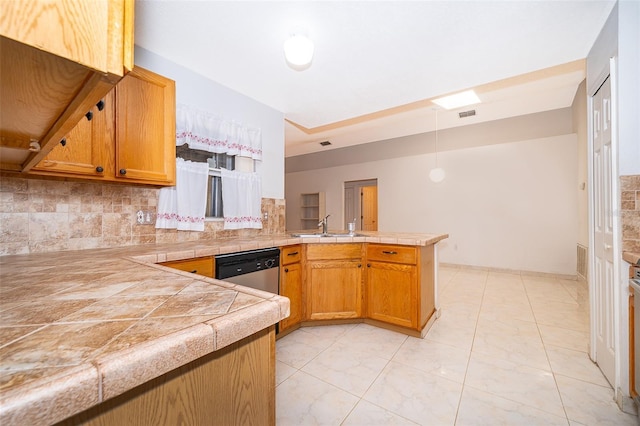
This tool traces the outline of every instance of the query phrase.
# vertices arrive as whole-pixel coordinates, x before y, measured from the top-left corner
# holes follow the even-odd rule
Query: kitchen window
[[[207,190],[207,199],[205,215],[206,218],[223,218],[222,186],[220,169],[235,170],[235,156],[222,153],[213,153],[201,150],[191,149],[186,144],[176,147],[176,151],[177,157],[196,162],[207,162],[209,165],[209,176]]]

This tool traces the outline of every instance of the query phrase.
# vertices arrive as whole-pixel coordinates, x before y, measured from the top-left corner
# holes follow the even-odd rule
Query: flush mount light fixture
[[[284,50],[286,61],[296,69],[310,65],[313,57],[314,49],[314,44],[308,37],[299,33],[294,34],[284,42]]]
[[[481,101],[473,90],[470,90],[439,98],[432,100],[432,102],[448,110],[465,106],[476,104],[481,102]]]

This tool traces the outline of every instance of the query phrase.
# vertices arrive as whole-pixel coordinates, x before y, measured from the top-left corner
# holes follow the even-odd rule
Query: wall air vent
[[[319,143],[321,144],[319,145],[326,146],[331,145],[331,142],[327,141],[323,141]]]
[[[470,110],[468,111],[460,112],[459,114],[459,118],[463,118],[477,115],[475,110]]]

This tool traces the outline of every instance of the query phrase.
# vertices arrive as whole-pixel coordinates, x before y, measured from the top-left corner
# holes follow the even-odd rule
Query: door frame
[[[590,307],[590,338],[589,355],[592,361],[597,362],[596,340],[597,336],[596,311],[597,302],[594,272],[595,268],[595,222],[594,218],[595,204],[595,180],[593,168],[594,143],[593,126],[593,97],[609,76],[611,84],[611,156],[612,160],[611,169],[612,186],[611,190],[612,204],[616,210],[620,205],[618,157],[617,68],[617,57],[611,57],[608,64],[608,72],[605,68],[599,77],[598,82],[588,89],[587,100],[588,139],[587,143],[588,163],[588,171],[589,247],[588,257],[589,263],[588,283]],[[623,357],[627,359],[624,365],[628,365],[628,354],[624,357],[625,349],[629,346],[622,344],[622,335],[620,327],[629,323],[622,320],[621,316],[622,312],[620,272],[621,247],[620,216],[619,211],[613,211],[613,270],[614,292],[612,304],[615,353],[614,358],[615,366],[614,383],[611,384],[614,390],[617,401],[621,401],[620,389],[621,383],[621,372]]]
[[[347,217],[347,211],[348,207],[346,201],[346,192],[348,187],[351,187],[357,190],[358,196],[357,201],[354,206],[357,219],[356,228],[358,230],[362,230],[361,216],[362,216],[361,208],[360,203],[360,188],[367,186],[374,186],[378,187],[378,178],[371,178],[360,180],[344,181],[343,186],[343,193],[342,198],[343,206],[342,213],[343,215],[344,229],[347,229],[347,223],[354,219],[351,217]]]

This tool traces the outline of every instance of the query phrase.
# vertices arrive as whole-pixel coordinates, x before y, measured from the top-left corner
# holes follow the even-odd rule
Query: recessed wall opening
[[[378,202],[377,179],[366,179],[368,180],[348,181],[344,183],[344,206],[345,210],[344,221],[344,229],[347,229],[347,223],[352,222],[355,218],[356,224],[356,230],[373,231],[378,231]]]

